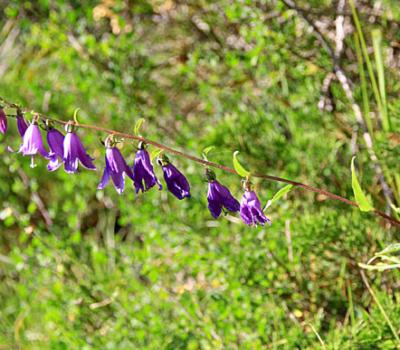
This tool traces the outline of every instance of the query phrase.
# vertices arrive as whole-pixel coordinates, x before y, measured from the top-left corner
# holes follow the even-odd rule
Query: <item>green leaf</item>
[[[236,172],[242,177],[246,177],[250,175],[250,172],[243,167],[237,158],[237,155],[240,153],[237,151],[236,150],[233,154],[233,165]]]
[[[379,263],[375,265],[370,265],[361,263],[357,264],[362,268],[368,270],[383,271],[391,269],[395,269],[400,268],[400,264],[389,264]]]
[[[140,118],[136,123],[134,129],[134,133],[135,135],[139,135],[140,129],[143,124],[145,121],[145,119],[144,118]]]
[[[202,152],[202,155],[205,160],[208,160],[207,157],[210,152],[215,149],[215,146],[209,146],[205,148],[204,148]]]
[[[353,188],[354,195],[356,202],[359,206],[359,210],[366,212],[374,210],[373,206],[370,201],[367,197],[362,190],[357,178],[355,171],[354,163],[355,157],[353,157],[351,163],[352,188]]]
[[[288,184],[290,185],[287,185],[282,188],[275,194],[271,200],[271,204],[277,201],[278,200],[287,193],[294,187],[292,184]]]
[[[400,243],[393,243],[388,246],[381,251],[375,254],[378,255],[390,253],[394,253],[400,251]]]
[[[395,205],[391,203],[390,205],[394,212],[398,214],[400,214],[400,207],[396,207]]]
[[[73,119],[76,124],[79,124],[77,117],[78,113],[80,110],[80,108],[76,108],[74,111],[73,115]]]
[[[163,151],[162,149],[156,148],[152,150],[150,154],[150,157],[152,161],[160,155]]]

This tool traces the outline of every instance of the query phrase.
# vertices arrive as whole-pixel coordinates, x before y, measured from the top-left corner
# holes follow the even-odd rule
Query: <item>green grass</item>
[[[397,269],[379,271],[376,267],[360,268],[379,252],[399,240],[399,230],[389,226],[374,215],[295,187],[288,191],[282,184],[252,179],[263,206],[279,192],[265,214],[272,220],[272,226],[251,228],[226,215],[215,221],[207,209],[207,188],[203,167],[169,154],[171,161],[190,179],[192,198],[180,202],[165,190],[135,195],[130,180],[122,197],[110,185],[103,191],[96,190],[104,165],[104,134],[77,130],[99,170],[67,175],[62,169],[50,174],[43,159],[31,170],[28,158],[7,151],[7,145],[17,149],[20,141],[13,119],[8,134],[0,139],[0,349],[336,349],[389,350],[399,348],[400,313]],[[364,193],[372,199],[375,208],[385,211],[387,205],[351,109],[339,83],[333,80],[326,97],[332,100],[332,111],[318,109],[323,79],[332,71],[332,61],[296,11],[288,11],[280,1],[205,1],[169,2],[143,0],[128,6],[126,2],[7,2],[0,24],[0,96],[59,119],[70,120],[79,107],[78,121],[132,133],[141,117],[146,121],[140,128],[141,135],[198,156],[209,146],[215,147],[206,155],[210,161],[232,166],[232,154],[236,150],[246,171],[279,176],[313,185],[353,200],[350,163],[353,156],[357,155],[357,175]],[[393,194],[393,208],[399,207],[399,122],[399,72],[389,55],[396,40],[394,23],[400,19],[397,3],[386,0],[373,26],[365,15],[371,9],[365,4],[346,19],[355,21],[357,34],[347,36],[342,62],[374,140],[374,148]],[[327,13],[322,19],[333,28],[335,2],[298,1],[316,19]],[[243,192],[240,177],[216,170],[217,177],[239,200]],[[132,165],[136,143],[125,141],[122,153]],[[47,226],[42,216],[49,216],[53,224]],[[162,179],[160,168],[155,166],[158,177]]]

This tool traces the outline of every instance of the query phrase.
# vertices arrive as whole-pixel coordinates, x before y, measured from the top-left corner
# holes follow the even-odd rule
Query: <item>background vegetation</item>
[[[122,197],[110,186],[103,191],[96,191],[104,163],[100,134],[79,130],[99,170],[67,175],[62,169],[48,174],[43,160],[32,170],[27,158],[6,152],[7,145],[17,148],[20,143],[14,121],[10,121],[10,131],[0,142],[0,349],[395,349],[400,343],[396,333],[400,328],[399,271],[367,271],[363,282],[358,262],[367,262],[376,252],[399,239],[399,231],[373,216],[319,195],[294,190],[267,211],[273,226],[249,228],[229,216],[214,221],[206,208],[206,187],[201,166],[172,156],[171,160],[183,170],[192,184],[192,199],[180,202],[165,191],[154,190],[136,197],[130,183]],[[80,121],[130,132],[138,118],[146,118],[143,135],[199,156],[206,146],[216,146],[209,159],[231,166],[232,151],[239,150],[246,167],[318,186],[351,199],[350,157],[356,155],[362,185],[378,209],[393,211],[399,206],[400,105],[399,92],[400,8],[395,0],[357,1],[357,18],[348,1],[299,1],[279,0],[200,0],[0,1],[0,96],[29,108],[67,121],[80,106]],[[218,178],[239,198],[242,192],[239,177],[217,171]],[[282,185],[264,180],[255,183],[264,204]],[[362,139],[365,129],[370,132],[378,163],[371,162],[371,150]],[[132,164],[136,145],[126,143],[122,152]],[[349,81],[347,92],[341,80],[338,65]],[[357,121],[353,101],[360,107],[362,119]],[[321,36],[333,48],[333,55],[327,50]],[[389,196],[383,192],[382,182],[388,184]]]

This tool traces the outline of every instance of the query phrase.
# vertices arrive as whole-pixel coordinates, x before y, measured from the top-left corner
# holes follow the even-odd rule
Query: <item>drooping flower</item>
[[[159,162],[162,167],[165,181],[167,185],[168,190],[176,197],[181,200],[186,197],[190,197],[190,186],[185,176],[172,164],[168,160],[167,156],[163,155]]]
[[[208,193],[207,197],[208,201],[208,207],[210,212],[214,218],[218,218],[224,208],[232,212],[236,212],[240,210],[240,205],[238,201],[234,198],[228,189],[217,181],[214,172],[207,168],[206,173],[208,180]]]
[[[248,225],[252,225],[256,226],[257,224],[261,224],[262,226],[266,223],[270,224],[272,222],[264,214],[261,208],[260,202],[255,192],[249,189],[246,189],[240,203],[240,215],[244,223]]]
[[[38,153],[47,159],[49,157],[48,153],[45,149],[43,143],[42,138],[39,127],[36,121],[33,121],[26,130],[23,137],[23,142],[18,152],[23,154],[25,156],[31,156],[31,167],[35,167],[34,158]]]
[[[144,192],[148,190],[158,183],[160,191],[163,187],[155,175],[152,163],[151,162],[150,157],[145,147],[144,143],[141,142],[139,145],[139,149],[136,154],[133,170],[133,177],[136,194],[140,191]]]
[[[60,167],[62,163],[64,146],[63,145],[64,139],[64,135],[59,131],[53,127],[49,127],[47,134],[47,140],[50,150],[49,156],[50,160],[47,166],[49,171],[55,171]]]
[[[28,127],[28,125],[24,118],[23,118],[22,114],[18,113],[17,114],[17,125],[18,131],[21,137],[22,138],[23,138],[26,131]]]
[[[5,134],[7,132],[8,126],[7,118],[5,113],[3,109],[1,107],[0,110],[0,133]]]
[[[79,138],[76,134],[71,127],[71,125],[66,125],[67,133],[64,138],[63,147],[63,159],[65,171],[68,173],[77,173],[79,160],[82,165],[88,169],[92,170],[96,170],[96,168],[92,161],[95,160],[87,154],[85,149]]]
[[[125,183],[125,174],[129,176],[134,181],[134,177],[132,169],[128,166],[118,148],[111,145],[106,144],[105,167],[103,175],[100,183],[96,189],[102,189],[106,186],[109,181],[110,175],[112,179],[116,190],[120,195],[124,191]]]

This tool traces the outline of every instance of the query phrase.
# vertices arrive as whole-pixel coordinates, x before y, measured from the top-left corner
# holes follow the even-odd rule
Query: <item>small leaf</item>
[[[275,194],[271,200],[271,204],[277,201],[278,200],[287,193],[294,187],[292,186],[294,185],[291,184],[287,185],[282,188]]]
[[[150,157],[152,161],[158,157],[163,151],[162,149],[156,148],[152,150],[150,154]]]
[[[376,255],[380,255],[390,253],[394,253],[400,251],[400,243],[393,243],[388,246],[381,251],[377,253],[376,254]]]
[[[136,123],[134,129],[134,133],[135,135],[139,135],[140,129],[143,124],[145,121],[145,119],[144,118],[140,118]]]
[[[358,263],[359,266],[364,269],[369,270],[386,271],[384,270],[395,269],[400,268],[400,264],[389,264],[379,263],[375,265],[369,265],[361,263]]]
[[[250,172],[247,170],[242,166],[237,158],[237,155],[240,153],[237,151],[236,150],[233,154],[233,165],[236,172],[242,177],[246,177],[250,175]]]
[[[284,195],[290,191],[294,186],[291,184],[289,184],[280,189],[273,197],[270,201],[269,199],[263,210],[264,211],[270,207],[273,203],[277,201]]]
[[[208,160],[207,157],[210,152],[215,149],[215,146],[209,146],[205,148],[204,148],[202,152],[202,155],[204,160]]]
[[[354,195],[356,202],[359,206],[359,210],[366,212],[374,210],[374,209],[370,201],[366,196],[362,190],[357,178],[355,171],[354,163],[355,157],[353,157],[351,163],[352,188],[353,188]]]
[[[79,124],[77,117],[78,113],[80,110],[80,108],[76,108],[73,115],[73,119],[76,124]]]
[[[392,202],[390,205],[394,212],[398,214],[400,214],[400,207],[396,207]]]

